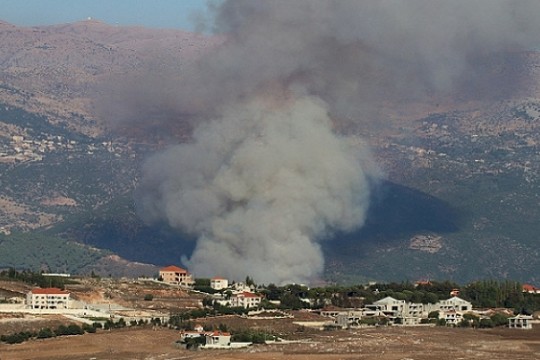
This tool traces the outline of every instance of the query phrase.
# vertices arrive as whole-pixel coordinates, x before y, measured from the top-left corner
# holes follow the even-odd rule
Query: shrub
[[[508,316],[498,313],[495,314],[490,317],[491,321],[492,319],[493,324],[495,327],[500,326],[506,326],[508,323]]]
[[[67,328],[67,335],[80,335],[84,334],[84,332],[82,328],[78,325],[74,324],[70,324]]]
[[[82,326],[82,330],[85,332],[90,333],[95,333],[96,331],[96,327],[92,326],[94,325],[85,324]]]
[[[43,328],[38,332],[37,337],[39,339],[50,338],[55,336],[54,332],[49,328]]]
[[[493,321],[490,319],[481,319],[479,323],[479,327],[482,328],[493,328],[495,326]]]
[[[66,326],[64,325],[59,325],[54,331],[55,335],[58,336],[68,335],[68,330]]]
[[[92,328],[93,327],[97,329],[100,328],[100,329],[104,327],[103,326],[100,322],[95,322],[92,324]]]

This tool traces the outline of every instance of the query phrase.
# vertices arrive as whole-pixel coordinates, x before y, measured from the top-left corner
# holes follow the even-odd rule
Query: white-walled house
[[[533,317],[529,315],[521,315],[521,314],[514,317],[509,318],[508,320],[508,324],[509,328],[520,329],[532,329],[532,325],[531,321],[533,320]]]
[[[380,307],[382,311],[389,312],[394,312],[394,314],[402,314],[405,308],[406,304],[405,300],[398,300],[389,296],[374,302],[373,304],[378,306]]]
[[[430,306],[430,311],[444,311],[442,312],[453,310],[459,312],[467,312],[472,311],[472,305],[471,303],[456,296],[446,300],[441,300],[435,304]]]
[[[251,286],[248,285],[242,282],[236,282],[231,285],[231,286],[233,293],[251,292],[254,291],[255,287]]]
[[[368,318],[377,317],[384,318],[393,323],[405,325],[416,325],[421,323],[421,319],[426,319],[431,311],[439,311],[439,318],[445,319],[448,324],[457,324],[463,319],[463,314],[472,311],[472,304],[469,302],[457,297],[453,297],[449,299],[440,301],[434,304],[411,303],[390,297],[386,297],[371,304],[367,304],[361,310],[347,310],[343,309],[327,314],[335,319],[335,323],[343,327],[352,326],[359,323],[362,318]]]
[[[231,342],[231,334],[226,332],[221,332],[216,331],[216,332],[204,333],[205,339],[205,347],[209,348],[216,347],[216,348],[229,347]]]
[[[386,316],[391,317],[412,318],[410,317],[419,318],[424,317],[426,315],[426,305],[419,303],[408,303],[404,300],[400,300],[390,297],[386,297],[382,299],[374,302],[373,304],[365,306],[364,311],[365,316]]]
[[[453,310],[448,310],[442,311],[439,315],[439,319],[444,319],[446,324],[449,325],[457,325],[463,318],[463,313],[452,309]]]
[[[251,308],[258,307],[262,300],[262,296],[249,292],[243,292],[238,294],[234,294],[230,299],[230,306],[234,307],[238,307]]]
[[[219,277],[215,277],[210,280],[210,287],[215,290],[222,290],[228,288],[228,280],[224,278]]]
[[[26,305],[32,309],[65,309],[69,308],[70,294],[69,292],[62,290],[58,288],[37,288],[28,292],[27,295]]]

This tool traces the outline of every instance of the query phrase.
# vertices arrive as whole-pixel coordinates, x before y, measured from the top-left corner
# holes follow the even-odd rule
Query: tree
[[[208,278],[196,278],[194,284],[194,286],[206,287],[210,287],[211,283],[211,280]]]
[[[508,323],[508,316],[506,316],[500,313],[496,313],[490,317],[490,319],[495,327],[500,326],[506,326]]]
[[[96,331],[96,327],[92,326],[94,325],[84,324],[82,327],[83,331],[89,333],[95,333]]]
[[[116,322],[115,327],[120,328],[126,327],[127,324],[126,323],[124,319],[125,318],[121,318]]]
[[[245,283],[248,286],[255,286],[255,282],[254,282],[253,278],[249,277],[251,276],[246,276]]]
[[[67,326],[67,334],[65,335],[80,335],[84,334],[84,332],[82,328],[78,325],[74,324],[71,324]]]
[[[289,309],[298,310],[303,308],[307,305],[296,296],[290,293],[285,293],[281,298],[281,307],[285,309]]]
[[[37,337],[39,339],[41,339],[50,338],[55,336],[54,332],[49,328],[43,328],[38,332]]]
[[[480,320],[479,325],[480,328],[493,328],[495,326],[493,320],[484,318]]]
[[[463,315],[463,319],[462,322],[466,322],[471,326],[475,328],[478,327],[479,323],[480,320],[478,316],[471,314],[467,313]]]

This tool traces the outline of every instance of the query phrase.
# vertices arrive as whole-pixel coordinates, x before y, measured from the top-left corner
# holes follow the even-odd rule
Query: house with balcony
[[[455,296],[445,300],[441,300],[435,304],[429,306],[429,311],[440,311],[444,312],[452,310],[463,313],[464,312],[468,312],[472,311],[472,305],[471,303],[456,296]]]
[[[520,314],[516,316],[508,319],[508,327],[514,329],[532,329],[532,323],[533,317],[529,315],[524,315]]]
[[[172,265],[159,269],[159,276],[161,280],[165,283],[173,285],[192,286],[194,282],[192,275],[185,269]]]
[[[258,307],[262,300],[262,296],[254,293],[248,292],[243,292],[238,294],[234,294],[229,301],[231,307],[235,307],[254,308]]]
[[[472,304],[458,297],[453,297],[449,299],[440,301],[434,304],[412,303],[390,297],[386,297],[371,304],[365,305],[362,309],[345,311],[336,311],[334,315],[335,323],[342,327],[346,327],[353,326],[360,323],[361,319],[366,318],[384,318],[391,323],[411,326],[420,324],[422,319],[426,319],[431,311],[438,311],[440,318],[445,319],[448,324],[458,324],[463,317],[463,314],[472,311]]]
[[[58,288],[35,288],[27,293],[26,304],[30,309],[68,309],[70,306],[70,293],[66,291],[62,290]]]

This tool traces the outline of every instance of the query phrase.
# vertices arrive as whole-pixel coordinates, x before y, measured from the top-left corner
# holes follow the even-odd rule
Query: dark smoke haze
[[[125,97],[140,99],[141,105],[132,103],[127,112],[118,98],[108,104],[117,122],[154,120],[146,109],[160,109],[164,126],[189,117],[196,126],[192,141],[169,148],[147,160],[138,192],[141,214],[147,220],[166,220],[173,226],[198,236],[195,252],[187,262],[197,276],[220,275],[238,279],[251,275],[259,282],[310,281],[321,274],[325,262],[318,242],[335,230],[350,231],[362,225],[368,205],[369,183],[376,175],[369,152],[358,138],[335,133],[332,123],[345,118],[358,124],[384,120],[369,117],[373,106],[387,100],[412,98],[454,92],[457,86],[477,87],[487,76],[479,65],[501,53],[537,47],[540,24],[536,18],[540,11],[540,1],[454,0],[349,1],[345,0],[238,0],[223,2],[214,7],[215,20],[211,27],[221,38],[220,42],[196,61],[186,65],[177,73],[149,73],[118,84]]]

